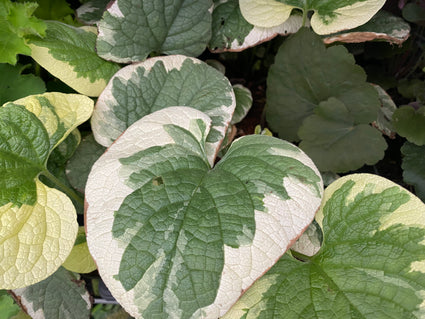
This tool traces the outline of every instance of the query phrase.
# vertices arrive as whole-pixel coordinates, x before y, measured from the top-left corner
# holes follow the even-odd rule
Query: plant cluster
[[[0,0],[0,225],[0,313],[0,318],[171,318],[425,318],[425,88],[423,72],[425,8],[420,1],[399,1],[394,14],[382,9],[386,0],[313,1],[309,0],[140,0],[20,1]],[[247,51],[251,56],[242,73],[252,74],[260,70],[266,79],[264,118],[255,117],[255,134],[240,134],[245,118],[259,107],[250,91],[258,89],[247,79],[235,81],[225,70]],[[380,163],[394,142],[401,144],[403,182],[411,191],[378,174],[365,173],[363,169]],[[106,289],[115,305],[105,305]]]

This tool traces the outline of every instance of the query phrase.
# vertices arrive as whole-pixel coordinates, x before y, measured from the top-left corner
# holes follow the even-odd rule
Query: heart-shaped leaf
[[[100,58],[95,51],[96,33],[96,29],[92,30],[70,26],[56,21],[47,21],[47,27],[46,36],[44,39],[33,37],[30,42],[31,52],[31,57],[45,69],[78,92],[90,96],[99,96],[114,73],[118,71],[120,67],[117,64],[106,61]]]
[[[290,17],[292,10],[299,9],[303,11],[306,16],[309,11],[314,11],[310,21],[313,30],[318,34],[328,34],[340,31],[354,28],[363,24],[370,20],[384,4],[386,0],[343,0],[339,1],[287,0],[241,0],[239,1],[242,14],[247,21],[254,25],[269,28],[283,23]]]
[[[231,84],[223,74],[198,59],[177,55],[149,59],[141,63],[127,66],[115,74],[99,98],[95,108],[91,122],[94,135],[97,142],[104,146],[108,146],[129,126],[144,116],[160,109],[170,106],[189,106],[201,110],[212,118],[212,128],[207,139],[207,153],[214,157],[216,149],[224,137],[228,124],[231,120],[235,107],[235,97]]]
[[[70,199],[63,193],[40,182],[39,176],[43,175],[50,180],[58,181],[45,167],[52,151],[80,124],[89,118],[93,108],[93,101],[85,96],[56,93],[47,93],[29,97],[5,104],[0,110],[0,175],[0,224],[4,226],[0,227],[0,287],[8,289],[19,288],[33,284],[49,276],[63,263],[73,246],[78,228],[75,209]]]
[[[204,147],[212,120],[205,114],[192,108],[182,107],[169,107],[146,116],[129,127],[109,148],[93,166],[86,187],[86,200],[87,242],[104,281],[115,298],[135,317],[153,318],[156,314],[186,318],[193,316],[207,316],[216,317],[224,314],[239,297],[241,293],[274,264],[310,223],[321,201],[322,183],[320,175],[309,158],[295,146],[276,138],[260,135],[246,136],[235,141],[218,164],[213,169]]]
[[[13,294],[19,299],[21,304],[32,318],[53,318],[74,319],[89,318],[91,306],[90,296],[85,287],[84,281],[79,280],[79,275],[70,272],[60,267],[54,274],[42,281],[31,286],[13,290]]]
[[[115,0],[109,4],[107,9],[98,25],[99,33],[97,44],[97,52],[105,59],[123,63],[136,62],[145,60],[150,53],[181,54],[192,56],[198,56],[204,51],[211,37],[211,16],[212,0],[174,0],[170,1],[162,0]]]
[[[422,318],[424,312],[425,266],[425,205],[416,197],[398,185],[384,178],[368,174],[356,174],[340,178],[326,189],[321,208],[316,217],[323,228],[324,241],[320,250],[313,258],[294,253],[297,259],[287,254],[264,276],[251,287],[224,318],[267,318],[405,318]]]

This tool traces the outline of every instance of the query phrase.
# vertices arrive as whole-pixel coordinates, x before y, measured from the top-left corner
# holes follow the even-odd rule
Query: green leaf
[[[222,159],[214,168],[210,168],[207,154],[204,150],[211,119],[202,112],[186,107],[169,107],[146,116],[129,127],[108,149],[93,166],[86,187],[87,212],[87,242],[104,281],[115,298],[132,316],[150,318],[157,314],[160,319],[171,315],[183,318],[194,317],[218,317],[224,314],[239,297],[242,291],[248,287],[270,267],[310,223],[321,201],[322,184],[320,175],[309,158],[300,150],[291,144],[269,136],[257,135],[243,137],[235,141]]]
[[[71,157],[66,166],[66,173],[69,180],[72,186],[77,189],[81,192],[84,192],[85,187],[88,176],[92,166],[97,159],[105,152],[106,148],[97,143],[94,139],[93,135],[91,134],[83,138],[76,151],[74,155]]]
[[[115,0],[109,6],[98,25],[99,33],[97,44],[97,53],[105,59],[123,63],[136,62],[145,60],[150,53],[181,54],[189,56],[198,56],[204,51],[211,37],[211,14],[212,0],[174,0],[170,1],[160,0],[153,1],[147,0]]]
[[[5,102],[17,100],[18,99],[29,95],[36,94],[44,93],[46,89],[45,85],[42,79],[32,74],[28,74],[22,75],[22,71],[27,67],[19,65],[14,67],[10,65],[6,64],[0,64],[0,105],[4,104]]]
[[[392,117],[394,112],[397,108],[397,107],[391,98],[383,88],[378,85],[373,85],[379,94],[379,98],[381,103],[381,107],[378,112],[377,120],[372,124],[382,132],[382,133],[386,135],[392,139],[394,139],[396,134],[392,121]]]
[[[422,318],[424,312],[425,264],[425,248],[423,239],[425,235],[425,205],[416,197],[398,185],[384,178],[368,174],[356,174],[340,178],[326,189],[321,208],[316,217],[323,228],[324,242],[319,252],[312,258],[296,255],[305,261],[298,260],[287,254],[268,272],[253,285],[227,314],[224,318],[339,318]]]
[[[315,110],[315,114],[306,118],[300,128],[298,133],[302,141],[299,146],[309,155],[321,171],[345,172],[357,169],[366,164],[373,165],[384,157],[384,152],[387,147],[385,140],[379,131],[362,121],[356,121],[356,109],[349,109],[344,103],[333,97],[328,100],[320,103]]]
[[[0,290],[0,319],[9,319],[18,314],[20,310],[20,307],[16,304],[11,296],[4,290]]]
[[[278,35],[287,35],[296,32],[302,25],[302,17],[299,15],[294,15],[280,25],[268,28],[254,26],[245,20],[240,11],[238,0],[221,1],[215,5],[212,17],[212,37],[209,43],[209,47],[213,52],[234,51],[240,51],[271,39]]]
[[[425,202],[425,146],[419,146],[409,142],[405,142],[400,150],[403,155],[402,163],[403,175],[403,180],[407,183],[414,186],[415,188],[416,195],[420,198]]]
[[[303,11],[305,16],[310,11],[315,11],[311,17],[310,23],[314,31],[318,34],[328,34],[357,27],[369,21],[381,8],[384,4],[386,0],[352,0],[330,1],[294,0],[239,0],[242,14],[247,21],[256,26],[269,28],[283,23],[290,17],[292,10],[299,9]]]
[[[421,4],[422,3],[418,3],[412,2],[411,3],[407,3],[403,8],[402,13],[403,18],[410,22],[416,23],[420,23],[424,21],[425,21],[425,10]]]
[[[82,28],[76,28],[59,22],[49,21],[47,25],[46,37],[42,39],[36,38],[31,38],[30,42],[31,52],[31,57],[38,63],[53,75],[80,93],[90,96],[98,96],[102,91],[111,77],[120,68],[117,64],[105,61],[98,56],[95,50],[96,35],[94,30]]]
[[[72,319],[89,318],[91,306],[90,296],[85,287],[84,281],[80,280],[78,275],[72,273],[61,267],[53,275],[38,283],[28,287],[13,290],[13,293],[19,298],[21,303],[26,309],[29,315],[33,318],[55,318]]]
[[[366,82],[366,75],[362,68],[356,65],[353,56],[342,46],[325,47],[320,37],[308,29],[304,28],[287,39],[279,49],[275,59],[275,64],[271,66],[267,81],[267,96],[266,119],[272,130],[278,133],[280,138],[292,141],[302,141],[306,151],[313,159],[322,171],[330,170],[345,171],[358,168],[365,163],[373,163],[382,158],[386,144],[383,138],[367,125],[376,120],[380,104],[377,91],[374,87]],[[350,143],[354,143],[359,152],[354,154],[346,152],[347,147],[351,147]],[[363,138],[374,143],[376,150],[364,143]]]
[[[88,1],[79,7],[76,11],[79,20],[88,25],[91,25],[96,24],[101,20],[103,13],[106,10],[107,6],[107,4],[111,1],[107,0],[90,0],[92,1]]]
[[[78,230],[75,208],[70,199],[62,192],[47,186],[39,180],[40,173],[57,183],[57,179],[45,168],[51,152],[79,125],[90,117],[93,107],[93,101],[85,96],[56,93],[46,93],[42,95],[31,96],[6,104],[0,108],[0,173],[3,177],[0,181],[0,224],[6,226],[0,228],[0,287],[7,289],[19,288],[33,284],[48,277],[62,264],[71,250]]]
[[[233,89],[235,94],[236,102],[236,107],[234,113],[232,117],[231,124],[236,124],[243,120],[246,116],[251,108],[253,100],[252,95],[250,90],[242,85],[238,84],[237,84],[233,86]]]
[[[403,105],[396,110],[393,115],[393,124],[398,134],[406,138],[409,142],[414,143],[420,146],[425,145],[425,106],[420,106],[416,111],[414,107],[408,105]]]
[[[0,39],[2,39],[0,46],[0,63],[7,63],[15,65],[17,61],[16,54],[22,54],[29,55],[31,51],[26,43],[26,37],[30,35],[43,36],[45,35],[46,26],[44,22],[32,16],[38,5],[35,3],[14,3],[8,0],[0,0]]]
[[[189,106],[200,110],[211,116],[213,126],[207,139],[207,150],[211,164],[214,160],[217,145],[221,143],[235,108],[235,97],[231,84],[223,74],[198,59],[176,55],[149,59],[144,62],[125,67],[115,74],[99,98],[91,121],[93,133],[97,142],[102,145],[107,147],[129,126],[144,116],[157,110],[171,106]]]
[[[323,41],[327,44],[337,42],[356,43],[375,40],[383,40],[400,45],[407,40],[410,34],[410,25],[405,20],[386,11],[381,10],[369,21],[363,25],[351,30],[345,30],[334,34],[326,35]]]
[[[70,5],[64,0],[19,0],[16,2],[31,2],[39,4],[37,8],[33,14],[38,18],[45,20],[58,20],[62,21],[66,17],[74,13],[74,10],[70,8]]]

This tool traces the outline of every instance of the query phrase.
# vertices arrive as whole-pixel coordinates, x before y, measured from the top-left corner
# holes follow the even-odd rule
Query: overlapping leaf
[[[400,148],[401,152],[404,156],[402,160],[403,180],[407,183],[414,186],[415,188],[416,195],[420,198],[425,202],[425,146],[419,146],[412,143],[407,142]]]
[[[393,124],[398,134],[402,136],[407,138],[408,141],[416,144],[421,146],[425,144],[425,106],[421,106],[417,109],[409,105],[403,105],[393,112]]]
[[[241,292],[248,287],[270,267],[310,223],[321,200],[321,178],[310,159],[293,145],[272,137],[260,135],[246,136],[235,141],[220,162],[213,169],[204,147],[212,121],[207,115],[192,108],[182,107],[169,107],[146,116],[129,127],[109,148],[93,166],[86,187],[87,242],[104,281],[114,296],[132,316],[145,318],[175,316],[186,318],[193,316],[217,317],[224,314],[239,297]]]
[[[86,2],[77,9],[76,12],[79,20],[86,24],[90,25],[95,24],[99,22],[103,14],[103,12],[106,10],[107,4],[111,1],[107,0],[91,0]]]
[[[210,116],[213,121],[213,126],[207,139],[207,153],[214,157],[217,146],[221,143],[235,108],[235,98],[231,84],[221,73],[200,60],[179,55],[163,57],[151,58],[144,62],[128,66],[116,73],[99,98],[91,121],[93,132],[97,142],[104,146],[108,146],[129,126],[144,116],[160,109],[170,106],[189,106],[201,110]]]
[[[211,37],[211,18],[212,0],[174,0],[170,1],[162,0],[115,0],[109,4],[107,9],[98,25],[99,35],[97,42],[97,51],[102,58],[122,63],[137,62],[145,60],[150,53],[181,54],[189,56],[198,56],[204,51]]]
[[[317,216],[323,228],[324,242],[319,252],[312,258],[298,254],[296,259],[286,254],[270,271],[252,286],[224,318],[309,318],[420,318],[424,315],[425,262],[425,247],[423,239],[425,235],[425,205],[416,197],[396,184],[381,177],[365,174],[344,176],[332,184],[326,189],[321,209]]]
[[[89,318],[91,306],[90,296],[86,289],[83,281],[79,279],[79,275],[70,272],[61,267],[54,274],[42,281],[31,286],[13,290],[13,294],[17,297],[25,308],[28,314],[33,318],[53,318],[74,319]]]
[[[42,280],[57,270],[69,253],[74,243],[78,228],[75,209],[71,201],[65,194],[42,183],[39,179],[40,173],[51,180],[57,180],[45,167],[52,151],[80,124],[89,118],[94,103],[86,96],[55,93],[47,93],[42,95],[30,96],[4,105],[0,110],[0,155],[1,161],[0,172],[2,176],[0,188],[0,232],[0,287],[10,289],[26,286]]]
[[[279,25],[268,28],[256,26],[251,24],[245,20],[240,11],[238,0],[221,1],[215,6],[212,17],[212,36],[208,47],[214,52],[231,51],[240,51],[271,39],[278,35],[287,35],[296,32],[302,25],[302,17],[299,15],[294,15],[290,17],[286,21]]]
[[[32,58],[53,75],[80,93],[90,96],[98,96],[102,91],[111,77],[120,68],[117,64],[110,62],[104,60],[98,56],[95,50],[96,35],[95,30],[89,30],[82,28],[78,28],[54,21],[48,21],[47,26],[46,37],[42,39],[38,38],[31,38],[30,45]]]
[[[6,64],[0,64],[0,105],[1,105],[9,101],[13,101],[26,96],[34,94],[40,94],[45,92],[46,88],[44,83],[42,79],[32,74],[28,74],[22,75],[22,71],[27,67],[21,65],[13,66]]]
[[[239,0],[241,11],[245,19],[252,24],[263,27],[271,27],[279,25],[283,23],[290,17],[291,13],[294,9],[299,9],[303,11],[306,16],[309,11],[315,11],[311,17],[311,25],[314,31],[318,34],[328,34],[337,32],[342,30],[351,29],[361,25],[369,21],[384,4],[386,0],[349,0],[335,1],[289,0]]]
[[[93,271],[97,268],[95,263],[89,252],[86,240],[85,231],[84,226],[79,227],[77,238],[73,248],[70,254],[62,265],[66,269],[73,272],[82,274],[89,273]]]
[[[272,130],[276,131],[281,138],[293,141],[303,140],[305,150],[321,170],[344,171],[356,169],[366,163],[372,164],[383,157],[383,151],[386,147],[385,140],[371,128],[367,128],[368,124],[376,120],[380,104],[377,92],[371,85],[366,82],[366,75],[362,68],[356,65],[353,58],[343,46],[334,46],[326,49],[320,37],[305,27],[283,43],[276,56],[275,63],[270,69],[268,77],[266,118]],[[347,148],[356,147],[357,152],[350,152],[351,159],[343,157]],[[364,138],[373,143],[373,147],[364,142]]]

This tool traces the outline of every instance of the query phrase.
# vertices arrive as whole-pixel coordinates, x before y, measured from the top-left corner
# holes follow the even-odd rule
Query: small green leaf
[[[275,262],[310,223],[321,201],[322,186],[321,177],[311,160],[294,145],[269,136],[259,135],[245,136],[235,141],[217,165],[212,169],[204,148],[211,120],[205,113],[187,107],[169,107],[146,116],[129,127],[108,149],[93,166],[86,187],[87,242],[104,281],[115,298],[132,316],[148,318],[160,313],[162,317],[177,316],[182,318],[197,317],[221,317],[246,289]]]
[[[80,280],[78,275],[72,273],[61,267],[53,275],[38,283],[28,287],[13,290],[13,293],[18,297],[30,316],[34,318],[55,318],[72,319],[89,318],[91,306],[90,296],[85,287],[84,281]]]
[[[22,71],[27,67],[18,65],[14,67],[10,65],[6,64],[0,64],[0,105],[1,105],[9,101],[13,101],[26,96],[34,94],[40,94],[45,92],[46,88],[44,83],[42,79],[32,74],[28,74],[22,75]]]
[[[94,162],[105,152],[106,148],[97,143],[94,139],[93,135],[91,134],[83,138],[76,151],[74,155],[71,157],[66,166],[66,174],[72,186],[77,189],[81,192],[84,192],[85,187],[88,175]]]
[[[393,139],[394,139],[396,134],[392,121],[393,114],[397,107],[391,98],[383,88],[378,85],[374,85],[374,86],[378,93],[381,104],[381,108],[379,109],[378,114],[377,120],[372,124],[377,128],[384,134]]]
[[[32,52],[26,43],[26,37],[30,35],[43,36],[45,35],[46,26],[44,22],[32,16],[38,5],[35,3],[15,3],[8,0],[0,0],[0,39],[2,39],[0,46],[0,63],[7,63],[15,65],[17,61],[16,54],[23,54],[28,55]]]
[[[231,85],[227,78],[221,73],[200,60],[179,55],[151,58],[143,62],[127,66],[115,74],[99,98],[91,120],[92,128],[96,141],[100,144],[107,147],[129,126],[144,116],[158,110],[171,106],[189,106],[205,112],[213,119],[212,128],[207,139],[207,150],[211,164],[214,160],[217,145],[221,143],[235,108],[235,96]]]
[[[96,31],[82,28],[77,28],[55,21],[48,21],[47,26],[46,37],[42,39],[33,37],[30,41],[31,53],[31,57],[38,63],[56,77],[80,93],[90,96],[98,96],[102,91],[111,77],[120,68],[117,64],[105,61],[98,56],[95,50]]]
[[[4,290],[0,290],[0,319],[9,319],[18,314],[20,310],[20,307],[16,304],[11,296]]]
[[[393,117],[393,124],[398,134],[406,138],[409,142],[414,143],[420,146],[425,145],[425,106],[420,106],[416,111],[414,107],[407,105],[405,105],[400,107],[394,112]]]
[[[36,2],[38,6],[34,13],[35,16],[41,19],[46,20],[57,20],[62,21],[66,17],[74,13],[74,12],[70,7],[69,3],[65,0],[30,0],[30,2]],[[29,2],[28,0],[18,0],[18,2]]]
[[[326,189],[321,208],[316,217],[323,230],[324,241],[320,250],[314,257],[308,257],[297,254],[298,260],[287,254],[246,292],[224,318],[263,318],[268,319],[281,318],[422,318],[424,313],[425,261],[425,205],[416,197],[398,185],[384,178],[368,174],[355,174],[340,178]]]
[[[211,37],[211,14],[212,0],[175,0],[171,1],[159,0],[154,1],[148,0],[116,0],[111,2],[98,25],[99,33],[97,44],[97,53],[105,59],[121,63],[144,61],[150,53],[181,54],[189,56],[198,56],[204,51]]]
[[[248,113],[251,108],[253,100],[251,92],[249,89],[239,84],[237,84],[233,86],[233,88],[236,99],[236,107],[234,113],[232,117],[231,124],[236,124],[243,120]]]
[[[414,186],[415,188],[416,195],[420,198],[425,202],[425,146],[419,146],[412,143],[407,142],[400,148],[401,152],[404,156],[402,160],[403,180],[407,183]]]

